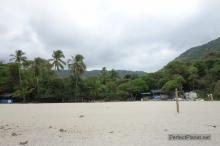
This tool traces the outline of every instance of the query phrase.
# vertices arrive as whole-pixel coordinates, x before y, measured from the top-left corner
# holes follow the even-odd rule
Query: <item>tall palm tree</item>
[[[103,67],[101,71],[101,79],[103,84],[105,85],[107,81],[108,76],[108,72],[106,68],[107,67]]]
[[[61,69],[59,68],[64,69],[65,64],[66,65],[65,61],[62,60],[62,58],[66,58],[65,57],[62,51],[60,50],[55,50],[57,51],[53,51],[52,57],[53,58],[49,60],[52,61],[52,67],[53,65],[56,71],[57,69],[58,73],[60,70]]]
[[[9,60],[12,61],[18,64],[19,79],[19,83],[21,84],[21,67],[24,62],[26,62],[27,58],[25,55],[25,53],[21,50],[17,50],[14,52],[16,53],[9,56],[13,57]]]
[[[83,61],[84,57],[82,55],[78,54],[74,57],[72,55],[72,58],[68,60],[68,66],[76,80],[75,84],[76,88],[78,87],[78,83],[80,76],[80,75],[84,73],[86,69],[86,66],[84,62]]]

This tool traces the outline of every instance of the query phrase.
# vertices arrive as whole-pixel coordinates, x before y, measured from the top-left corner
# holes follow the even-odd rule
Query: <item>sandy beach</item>
[[[33,146],[117,146],[168,146],[172,145],[187,146],[208,146],[220,146],[220,102],[208,102],[202,101],[190,102],[184,101],[180,102],[180,114],[176,113],[174,101],[151,101],[149,102],[118,102],[96,103],[81,103],[47,104],[22,104],[0,105],[0,146],[14,146],[18,145]],[[211,134],[211,140],[190,140],[186,141],[182,140],[178,141],[172,141],[168,140],[168,134]]]

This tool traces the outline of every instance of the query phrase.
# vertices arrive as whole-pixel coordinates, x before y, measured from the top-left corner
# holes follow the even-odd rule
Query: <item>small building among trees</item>
[[[148,100],[164,100],[168,99],[169,96],[165,94],[160,90],[152,90],[149,92],[145,93],[141,93],[141,98],[142,96],[141,100],[143,101]]]

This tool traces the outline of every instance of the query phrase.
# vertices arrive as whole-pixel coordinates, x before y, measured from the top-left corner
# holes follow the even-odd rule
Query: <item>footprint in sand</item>
[[[79,118],[84,118],[84,115],[80,115]]]
[[[59,129],[60,132],[65,132],[67,131],[63,129]]]
[[[23,145],[25,145],[29,142],[27,141],[23,141],[25,142],[21,142],[18,144]]]
[[[164,129],[164,132],[167,132],[168,130],[169,129]]]
[[[17,136],[17,134],[16,133],[12,133],[11,136]]]
[[[218,127],[215,125],[207,125],[214,128]]]

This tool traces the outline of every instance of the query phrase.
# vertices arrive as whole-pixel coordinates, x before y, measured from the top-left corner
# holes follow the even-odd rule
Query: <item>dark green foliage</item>
[[[29,98],[33,97],[30,95],[33,95],[36,89],[36,78],[32,77],[32,76],[29,72],[25,72],[27,73],[23,73],[25,74],[25,79],[24,77],[20,85],[15,88],[16,89],[13,95],[15,96],[13,97],[18,97],[22,98],[23,102],[26,102],[28,96],[30,101],[31,100],[33,100]]]
[[[214,91],[214,98],[219,100],[220,98],[220,81],[219,79],[215,86]]]
[[[173,80],[169,80],[168,82],[164,83],[166,84],[162,87],[162,91],[168,94],[172,94],[175,90],[175,89],[182,90],[182,86],[183,78],[177,78]]]
[[[136,78],[138,79],[131,80],[127,82],[120,85],[119,88],[124,94],[129,96],[130,100],[136,100],[136,99],[138,95],[139,94],[143,92],[145,92],[149,90],[149,88],[145,81],[140,78]]]
[[[137,76],[141,76],[145,75],[145,72],[141,71],[136,71],[120,70],[115,70],[119,76],[120,77],[122,78],[126,76],[127,75]],[[82,78],[88,78],[100,75],[101,74],[101,70],[93,70],[89,71],[85,71],[82,75]],[[66,77],[70,76],[71,72],[68,70],[61,70],[58,72],[56,72],[56,74],[62,77]]]
[[[11,89],[10,85],[9,70],[9,69],[8,65],[2,64],[0,64],[0,93],[5,92],[11,91],[9,90]]]
[[[101,86],[102,86],[101,83],[100,79],[97,77],[90,77],[92,78],[85,79],[84,82],[84,88],[85,88],[84,92],[86,92],[86,94],[90,99],[95,100],[99,98],[100,97],[100,93],[102,89]]]

